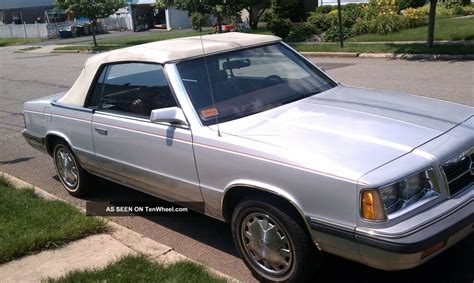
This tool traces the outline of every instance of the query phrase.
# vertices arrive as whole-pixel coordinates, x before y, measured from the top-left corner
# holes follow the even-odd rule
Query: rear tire
[[[314,273],[319,268],[320,254],[316,249],[315,245],[305,229],[304,223],[298,217],[288,206],[281,202],[270,199],[257,199],[243,200],[234,211],[231,222],[233,239],[236,247],[241,257],[256,279],[263,282],[302,282],[310,280]]]
[[[91,176],[87,171],[85,171],[69,146],[66,142],[62,140],[58,140],[55,144],[53,148],[53,158],[56,171],[59,178],[63,186],[69,194],[75,197],[80,197],[85,196],[88,192]]]

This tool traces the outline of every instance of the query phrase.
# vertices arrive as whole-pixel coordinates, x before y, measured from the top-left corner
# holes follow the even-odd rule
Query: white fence
[[[0,38],[45,38],[43,39],[52,38],[58,38],[60,30],[70,30],[71,27],[88,22],[83,20],[79,21],[68,21],[48,24],[46,23],[24,24],[16,24],[0,25]],[[110,31],[116,30],[131,29],[131,25],[127,19],[118,17],[116,18],[112,18],[100,19],[99,21],[105,26],[105,30]]]
[[[38,24],[26,24],[18,25],[12,24],[0,26],[0,38],[48,38],[47,25],[46,23]]]
[[[129,17],[111,17],[107,18],[101,19],[99,21],[105,26],[106,26],[108,31],[110,31],[131,30],[132,29],[132,25]]]

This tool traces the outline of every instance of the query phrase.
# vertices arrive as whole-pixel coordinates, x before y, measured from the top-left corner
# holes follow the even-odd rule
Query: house
[[[145,30],[153,28],[180,29],[191,28],[191,24],[189,18],[189,12],[172,7],[163,10],[155,9],[154,5],[156,0],[127,0],[127,9],[130,19],[133,24],[133,30]]]
[[[17,24],[41,22],[51,21],[55,22],[57,21],[65,21],[65,13],[59,13],[54,10],[54,0],[0,0],[0,24],[8,24],[12,23]]]

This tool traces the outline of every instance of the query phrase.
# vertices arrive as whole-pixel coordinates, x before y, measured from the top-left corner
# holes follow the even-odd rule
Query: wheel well
[[[293,216],[296,221],[300,221],[303,226],[306,230],[306,231],[310,236],[310,231],[306,221],[304,217],[298,208],[291,202],[287,199],[279,195],[261,189],[250,187],[242,186],[237,187],[233,187],[225,194],[223,202],[223,215],[226,222],[230,222],[232,217],[233,212],[239,203],[245,200],[253,199],[272,200],[276,202],[280,206],[286,208],[285,210]]]
[[[54,145],[60,140],[65,141],[64,139],[58,136],[54,135],[47,135],[45,139],[45,143],[47,151],[50,155],[51,156],[53,155]]]

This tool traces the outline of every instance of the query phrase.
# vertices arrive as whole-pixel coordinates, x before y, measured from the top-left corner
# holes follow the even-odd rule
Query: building
[[[0,0],[0,24],[8,24],[12,23],[17,24],[41,22],[51,21],[55,22],[57,21],[65,21],[65,13],[59,13],[54,10],[54,0]]]
[[[154,4],[156,0],[127,0],[127,9],[131,21],[133,25],[133,30],[145,30],[155,28],[178,29],[191,28],[191,24],[189,18],[189,12],[172,7],[162,10],[155,9]]]

